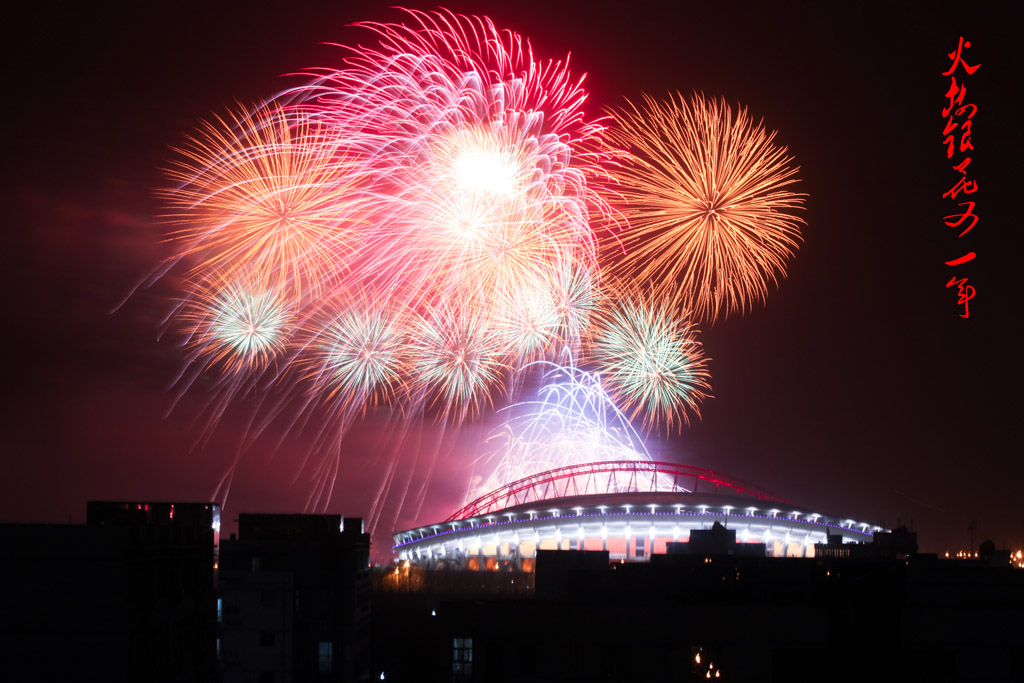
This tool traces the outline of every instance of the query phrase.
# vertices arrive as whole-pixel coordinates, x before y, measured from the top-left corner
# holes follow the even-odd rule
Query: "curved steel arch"
[[[764,501],[792,505],[791,501],[759,487],[705,468],[664,462],[627,460],[588,463],[566,466],[535,474],[507,484],[476,499],[451,515],[445,522],[457,521],[532,502],[562,498],[570,496],[594,495],[609,492],[608,487],[602,489],[598,477],[603,474],[608,474],[608,484],[614,481],[618,487],[615,492],[667,492],[690,491],[682,486],[683,482],[693,481],[693,492],[697,487],[697,482],[704,481],[714,484],[716,488],[723,486],[732,489],[734,494],[753,497]],[[615,475],[627,475],[626,486],[622,486],[623,480]]]

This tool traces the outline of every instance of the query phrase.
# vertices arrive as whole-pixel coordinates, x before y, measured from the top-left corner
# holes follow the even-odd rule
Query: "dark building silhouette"
[[[668,543],[666,547],[666,554],[673,555],[681,554],[698,556],[711,557],[723,555],[732,556],[767,557],[767,548],[765,543],[736,543],[736,531],[727,529],[719,522],[715,521],[711,528],[703,530],[695,529],[691,531],[689,541],[685,543]]]
[[[918,553],[916,534],[816,512],[742,480],[705,469],[662,462],[605,461],[566,466],[526,476],[480,496],[443,520],[394,533],[398,565],[374,574],[374,668],[393,681],[670,681],[717,678],[729,680],[1012,680],[1024,677],[1024,573],[1011,568],[1009,555],[986,547],[987,560],[947,561]]]
[[[1024,680],[1024,572],[1012,567],[1008,553],[986,542],[978,558],[945,560],[917,553],[917,536],[904,528],[876,532],[871,543],[851,544],[830,533],[809,558],[773,556],[763,543],[737,542],[737,532],[720,524],[691,529],[687,543],[666,542],[663,552],[617,556],[612,550],[537,549],[527,571],[515,563],[417,563],[407,558],[392,566],[369,569],[369,539],[360,520],[333,515],[240,515],[239,532],[218,549],[219,509],[214,504],[89,502],[87,525],[1,525],[3,598],[0,626],[0,680],[204,681],[369,681],[504,681],[824,680]]]
[[[369,536],[363,532],[361,518],[344,519],[339,515],[301,515],[241,514],[238,536],[223,542],[219,583],[222,597],[223,679],[227,683],[241,682],[276,683],[307,681],[362,681],[369,677],[369,621],[370,613]]]
[[[930,556],[777,558],[722,553],[654,555],[649,562],[610,562],[602,551],[538,551],[534,594],[461,597],[450,593],[390,593],[384,601],[375,596],[375,667],[393,681],[653,681],[704,680],[718,673],[724,680],[1023,680],[1020,642],[1024,642],[1024,573],[1007,565],[998,568]],[[503,573],[459,570],[467,579]]]
[[[916,533],[902,526],[890,531],[880,531],[875,533],[871,543],[865,544],[844,543],[841,536],[829,535],[825,544],[815,544],[815,556],[832,559],[882,559],[905,560],[917,554],[918,546]]]
[[[4,595],[0,617],[0,679],[15,680],[182,681],[217,681],[214,568],[219,517],[219,506],[209,503],[88,502],[86,525],[0,524],[0,547],[4,548],[0,571]]]

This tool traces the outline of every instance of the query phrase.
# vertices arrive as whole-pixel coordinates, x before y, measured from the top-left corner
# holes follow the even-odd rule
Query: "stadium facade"
[[[763,552],[772,557],[813,557],[816,544],[870,542],[882,528],[857,520],[823,514],[799,506],[771,492],[711,470],[662,462],[640,461],[613,461],[567,466],[519,479],[472,501],[444,521],[394,533],[394,549],[401,561],[432,569],[470,569],[532,571],[538,549],[607,550],[612,561],[633,562],[650,560],[650,556],[684,548],[675,544],[687,543],[694,530],[709,530],[717,523],[736,533],[737,544],[764,544]]]

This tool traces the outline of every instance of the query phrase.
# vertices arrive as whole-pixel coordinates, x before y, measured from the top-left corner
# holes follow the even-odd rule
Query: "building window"
[[[217,602],[217,622],[219,623],[223,622],[223,599],[218,597]]]
[[[318,667],[319,673],[333,673],[333,642],[319,641]]]
[[[275,633],[272,631],[261,631],[260,634],[260,647],[273,647],[275,643]]]
[[[473,667],[472,660],[472,638],[453,638],[453,651],[452,678],[453,682],[472,681],[472,671]]]

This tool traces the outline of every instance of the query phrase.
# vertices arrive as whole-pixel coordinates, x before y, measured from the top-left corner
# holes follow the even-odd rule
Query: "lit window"
[[[332,673],[333,669],[333,643],[322,641],[319,642],[318,659],[318,667],[319,673]]]
[[[472,638],[453,638],[453,651],[452,678],[453,682],[472,681]]]

